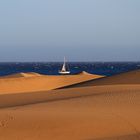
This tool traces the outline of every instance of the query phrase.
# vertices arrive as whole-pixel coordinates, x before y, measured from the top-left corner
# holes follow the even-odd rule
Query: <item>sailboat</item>
[[[62,68],[59,72],[59,74],[70,74],[70,70],[69,72],[66,68],[66,60],[64,56],[64,62]]]

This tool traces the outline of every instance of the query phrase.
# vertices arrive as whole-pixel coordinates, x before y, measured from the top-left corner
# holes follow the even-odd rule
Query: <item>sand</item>
[[[88,81],[94,79],[104,77],[99,75],[94,75],[83,72],[81,73],[76,75],[54,76],[48,76],[35,73],[21,73],[13,75],[7,76],[0,78],[0,94],[7,94],[31,92],[42,91],[50,90],[60,88],[66,86],[72,85],[73,84],[80,83],[86,81]]]
[[[87,86],[85,81],[83,87],[80,80],[80,75],[76,75],[72,77],[69,82],[73,86],[69,88],[48,90],[48,89],[42,91],[22,92],[16,93],[9,91],[9,93],[1,93],[0,98],[0,140],[65,140],[140,140],[140,86],[139,82],[140,76],[140,71],[134,71],[116,76],[120,78],[109,77],[110,81],[114,81],[117,83],[111,82],[108,84],[94,84],[93,79],[87,79]],[[126,78],[136,79],[135,80],[123,83],[123,84],[119,82],[124,80],[124,74]],[[74,86],[76,84],[75,79],[80,81],[79,87]],[[61,87],[66,86],[67,79]],[[102,79],[106,79],[108,82],[108,77]],[[102,78],[94,81],[101,80]],[[89,84],[89,80],[90,80],[91,84]],[[30,79],[35,79],[33,77]],[[78,76],[77,78],[72,78]]]
[[[113,76],[103,77],[96,79],[94,79],[80,83],[75,84],[67,86],[64,88],[69,87],[67,88],[72,87],[70,88],[78,87],[93,86],[97,86],[98,84],[98,86],[102,85],[100,86],[105,85],[118,85],[122,84],[120,85],[128,84],[126,85],[140,84],[140,70],[136,70],[134,71],[127,72],[120,74],[118,74]]]

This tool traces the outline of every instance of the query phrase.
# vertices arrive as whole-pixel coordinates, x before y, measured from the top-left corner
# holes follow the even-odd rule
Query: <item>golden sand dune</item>
[[[4,76],[0,77],[0,79],[7,78],[16,78],[27,77],[40,76],[42,76],[40,74],[32,72],[27,72],[29,73],[21,73],[13,74],[6,76]]]
[[[78,75],[93,75],[85,71],[80,72],[82,73],[78,73]]]
[[[82,74],[71,76],[41,76],[27,77],[4,79],[0,80],[0,88],[4,82],[7,82],[7,87],[10,93],[5,94],[1,92],[0,97],[0,140],[47,140],[45,139],[54,140],[140,140],[140,85],[139,80],[140,78],[139,71],[134,71],[132,72],[126,73],[110,77],[103,78],[99,80],[92,80],[96,77],[97,79],[98,76],[86,74]],[[46,83],[53,89],[57,87],[73,84],[77,82],[82,82],[82,80],[91,80],[93,81],[87,82],[84,83],[89,83],[91,82],[90,86],[81,86],[73,88],[70,88],[51,90],[48,91],[48,88],[44,88],[44,91],[40,91],[37,89],[43,89],[42,86],[35,85],[36,81],[40,85],[41,81],[46,84]],[[17,83],[22,88],[14,93],[9,83],[10,79],[12,82],[10,84],[16,86]],[[32,89],[31,86],[31,80],[33,82]],[[107,86],[105,83],[105,81],[109,83]],[[93,86],[92,86],[94,82],[98,82]],[[29,83],[28,92],[27,91],[27,86]],[[14,80],[15,85],[13,83]],[[127,80],[123,79],[126,78]]]
[[[1,94],[0,97],[0,108],[10,107],[26,105],[31,104],[35,104],[43,102],[53,102],[58,101],[71,99],[76,98],[83,98],[92,96],[97,95],[101,95],[107,93],[113,93],[113,92],[117,93],[121,92],[126,93],[130,91],[131,89],[131,92],[139,92],[140,90],[140,86],[138,85],[134,85],[129,87],[128,85],[113,85],[109,86],[103,86],[97,87],[99,86],[93,87],[94,86],[86,87],[75,88],[65,89],[54,90],[46,91],[41,91],[22,93],[5,94]]]
[[[113,86],[93,87],[89,87],[69,89],[64,89],[46,92],[47,93],[40,93],[33,95],[25,96],[28,94],[20,95],[24,97],[17,96],[9,96],[9,101],[15,100],[14,103],[20,100],[21,102],[28,103],[27,99],[28,100],[33,101],[34,105],[21,106],[12,108],[0,109],[0,139],[9,140],[37,140],[39,139],[44,140],[48,139],[53,140],[119,140],[139,140],[140,136],[139,134],[140,130],[140,109],[139,111],[140,103],[140,85],[124,86]],[[46,103],[36,104],[38,103],[37,99],[43,95],[46,99]],[[4,99],[0,101],[1,104],[8,101]],[[7,97],[8,100],[8,94]]]
[[[70,88],[87,86],[91,86],[104,85],[109,85],[124,84],[140,84],[140,70],[136,70],[134,71],[128,72],[112,76],[108,77],[102,77],[98,79],[94,79],[89,81],[82,82],[84,83],[76,84],[68,86]]]
[[[35,73],[19,73],[21,74],[17,74],[13,75],[3,78],[0,79],[0,94],[18,93],[25,92],[41,91],[46,90],[50,90],[63,87],[64,86],[66,86],[74,84],[79,83],[93,79],[99,78],[104,76],[97,75],[85,74],[83,72],[82,76],[81,74],[74,75],[56,76],[50,76],[42,75]]]

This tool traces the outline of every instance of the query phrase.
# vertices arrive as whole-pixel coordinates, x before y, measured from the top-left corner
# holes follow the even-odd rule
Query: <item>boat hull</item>
[[[59,74],[64,74],[62,75],[69,74],[70,74],[70,71],[59,71]]]

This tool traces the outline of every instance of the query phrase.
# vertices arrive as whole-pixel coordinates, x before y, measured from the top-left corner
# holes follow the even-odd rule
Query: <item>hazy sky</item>
[[[1,0],[0,3],[0,61],[62,61],[65,54],[69,61],[140,61],[140,0]]]

